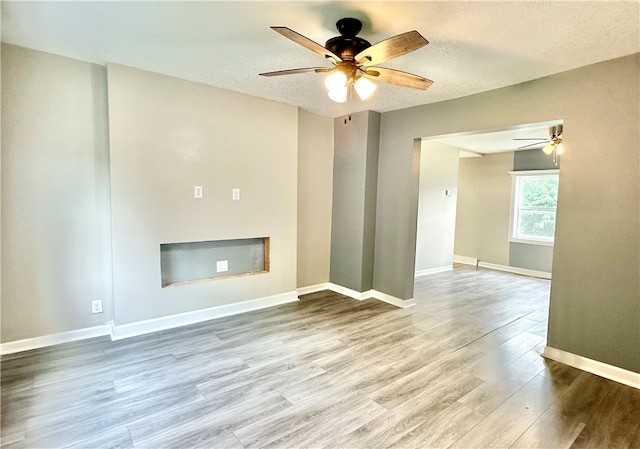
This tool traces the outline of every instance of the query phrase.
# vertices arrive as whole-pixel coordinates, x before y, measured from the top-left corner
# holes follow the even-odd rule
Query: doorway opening
[[[541,278],[550,279],[552,270],[555,221],[561,157],[556,161],[542,150],[548,142],[551,128],[564,123],[561,119],[546,122],[526,124],[505,129],[443,135],[421,139],[421,145],[415,268],[415,275],[419,277],[453,269],[454,263],[488,268]]]

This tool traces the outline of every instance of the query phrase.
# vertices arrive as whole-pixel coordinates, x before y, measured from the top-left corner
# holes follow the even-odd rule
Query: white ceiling
[[[460,97],[514,84],[640,51],[640,2],[587,1],[583,2],[513,1],[500,2],[470,1],[403,2],[399,1],[353,2],[302,1],[292,2],[259,1],[172,2],[10,1],[2,0],[2,41],[103,65],[108,61],[145,69],[298,106],[314,112],[333,117],[368,109],[383,112]],[[261,72],[327,64],[322,58],[269,29],[271,25],[289,27],[321,44],[337,34],[334,21],[343,17],[357,17],[365,23],[360,36],[373,43],[415,28],[431,42],[428,46],[383,65],[427,77],[435,82],[426,92],[381,84],[373,97],[365,102],[355,99],[349,107],[334,103],[326,96],[321,75],[312,73],[272,78],[258,77]]]
[[[534,140],[537,139],[549,139],[549,126],[562,123],[560,120],[533,124],[523,125],[504,130],[500,130],[496,131],[492,130],[472,133],[462,133],[431,137],[428,140],[439,142],[468,151],[460,151],[460,158],[471,157],[478,157],[487,154],[523,150],[540,149],[547,143],[543,140]]]

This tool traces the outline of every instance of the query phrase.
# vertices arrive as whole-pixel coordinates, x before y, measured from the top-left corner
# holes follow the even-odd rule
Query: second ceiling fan
[[[378,64],[414,51],[428,44],[427,40],[415,30],[392,37],[373,45],[357,36],[362,27],[361,21],[354,18],[344,18],[335,23],[340,35],[329,39],[323,46],[287,27],[277,26],[270,27],[280,34],[327,59],[334,67],[309,67],[262,73],[260,75],[267,77],[311,72],[320,73],[330,73],[324,81],[331,99],[340,103],[345,102],[354,90],[363,101],[375,90],[375,85],[368,80],[377,80],[399,86],[425,90],[434,82],[420,76],[397,70],[376,66]]]

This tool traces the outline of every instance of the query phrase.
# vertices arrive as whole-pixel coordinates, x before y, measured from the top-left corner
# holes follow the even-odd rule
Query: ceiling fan
[[[544,153],[548,155],[553,154],[553,161],[557,166],[557,157],[562,154],[563,149],[562,142],[563,124],[552,126],[549,127],[549,138],[516,138],[513,140],[536,140],[536,142],[516,148],[519,150],[536,146],[545,145],[541,148]]]
[[[372,94],[376,86],[368,80],[377,80],[399,86],[425,90],[434,82],[423,77],[397,70],[376,66],[378,64],[414,51],[428,44],[427,40],[415,30],[392,37],[373,45],[357,36],[362,27],[362,22],[354,18],[344,18],[337,21],[336,26],[341,35],[329,39],[323,46],[286,27],[278,26],[270,27],[275,31],[287,38],[327,59],[334,66],[330,67],[309,67],[262,73],[259,75],[267,77],[312,72],[329,74],[325,79],[329,97],[336,102],[343,103],[350,97],[354,89],[363,101]]]

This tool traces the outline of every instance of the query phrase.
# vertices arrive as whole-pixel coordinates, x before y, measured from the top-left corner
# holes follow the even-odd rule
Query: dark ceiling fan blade
[[[413,74],[397,70],[379,67],[370,67],[364,72],[366,77],[368,78],[385,82],[399,86],[425,90],[434,82],[430,80]]]
[[[527,145],[521,146],[517,148],[518,150],[523,149],[530,147],[543,145],[550,141],[546,140],[544,141],[543,141],[532,143]],[[513,139],[516,140],[520,140],[518,139]]]
[[[272,29],[285,37],[322,56],[335,62],[342,62],[341,58],[336,55],[321,45],[302,35],[286,27],[276,26],[272,26],[271,29]]]
[[[313,72],[317,73],[328,72],[334,70],[334,68],[324,67],[312,67],[308,68],[301,68],[284,70],[269,72],[261,73],[258,75],[267,77],[274,76],[286,75],[295,74]]]
[[[414,30],[387,39],[373,45],[357,54],[354,59],[358,63],[366,66],[378,64],[398,57],[418,49],[429,43],[421,34]]]

